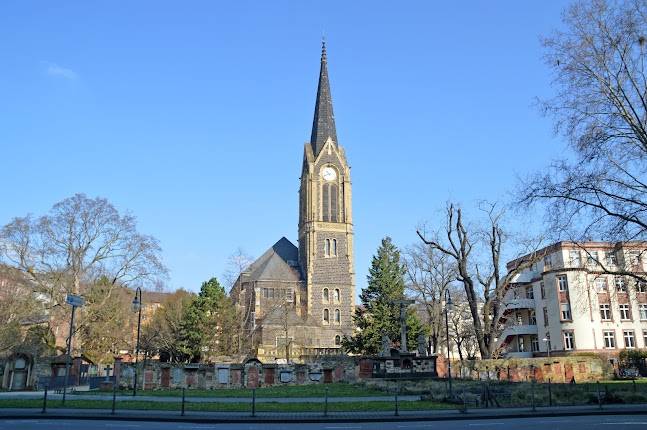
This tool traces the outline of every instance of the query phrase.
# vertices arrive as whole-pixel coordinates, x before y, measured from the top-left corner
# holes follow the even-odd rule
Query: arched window
[[[322,218],[324,222],[330,221],[330,184],[324,183],[322,187]]]
[[[329,311],[328,309],[324,309],[323,312],[323,320],[324,324],[329,324],[330,320],[329,315]]]
[[[337,256],[337,241],[336,239],[332,239],[332,254],[333,256]]]
[[[339,289],[335,289],[333,294],[333,298],[336,303],[339,303],[340,301],[340,291]]]
[[[339,197],[338,188],[337,184],[327,183],[322,184],[322,220],[325,222],[338,222],[338,207]]]
[[[338,188],[336,184],[330,184],[330,222],[338,222]]]
[[[340,311],[339,309],[335,309],[334,313],[335,321],[336,324],[340,324],[341,322],[341,316]]]
[[[340,346],[341,344],[341,339],[340,335],[336,335],[335,338],[335,346]]]
[[[331,250],[331,246],[330,239],[325,239],[324,244],[324,256],[329,258]]]
[[[323,291],[323,301],[327,303],[328,301],[329,303],[329,290],[328,288],[324,288]]]

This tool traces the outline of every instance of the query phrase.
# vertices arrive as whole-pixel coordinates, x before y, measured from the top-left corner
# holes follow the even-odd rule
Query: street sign
[[[69,294],[68,294],[66,298],[66,303],[69,304],[74,307],[80,307],[84,305],[84,298],[80,296]]]

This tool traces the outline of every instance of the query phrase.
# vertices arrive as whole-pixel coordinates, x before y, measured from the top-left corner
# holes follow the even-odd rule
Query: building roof
[[[254,262],[249,267],[246,271],[248,277],[254,280],[267,280],[290,281],[298,282],[302,280],[301,271],[298,262],[298,248],[287,239],[283,237],[278,241]]]
[[[310,142],[312,146],[315,157],[319,154],[329,137],[337,145],[336,129],[335,125],[330,87],[327,66],[327,58],[325,42],[322,42],[322,49],[320,71],[311,138]]]

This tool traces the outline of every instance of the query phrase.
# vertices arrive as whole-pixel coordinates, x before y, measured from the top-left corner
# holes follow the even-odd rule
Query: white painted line
[[[647,422],[604,422],[602,423],[598,423],[598,425],[647,425]]]
[[[339,429],[337,430],[346,429],[360,429],[363,427],[359,426],[332,426],[330,427],[323,427],[326,429]]]
[[[467,425],[472,426],[483,426],[500,425],[505,425],[505,423],[503,422],[488,422],[486,423],[470,423]]]

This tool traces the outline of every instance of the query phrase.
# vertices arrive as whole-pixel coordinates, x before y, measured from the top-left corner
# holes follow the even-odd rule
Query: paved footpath
[[[325,397],[260,397],[256,396],[256,403],[322,403]],[[202,397],[186,396],[186,403],[252,403],[252,397]],[[180,403],[182,398],[179,396],[146,396],[116,395],[117,402],[122,401],[146,401],[166,403]],[[369,402],[381,401],[394,402],[394,396],[374,396],[352,397],[332,397],[328,396],[328,403]],[[42,391],[34,391],[30,392],[4,392],[0,393],[0,400],[13,399],[42,399],[44,394]],[[106,394],[69,394],[65,397],[69,400],[107,400],[112,401],[113,395],[107,392]],[[416,401],[421,400],[421,396],[417,395],[402,395],[397,397],[399,401]],[[62,394],[57,394],[50,392],[48,394],[48,400],[58,400],[62,399]]]
[[[187,411],[183,417],[178,411],[117,410],[114,415],[108,409],[49,409],[44,415],[39,409],[13,408],[0,409],[0,419],[40,419],[77,420],[81,419],[100,420],[191,422],[196,423],[277,423],[332,422],[381,422],[414,421],[471,420],[483,419],[488,420],[497,419],[591,415],[647,415],[647,404],[635,404],[631,405],[606,405],[601,409],[597,406],[576,406],[544,407],[535,409],[525,408],[471,409],[466,412],[455,410],[401,411],[396,416],[394,411],[374,412],[329,412],[325,417],[323,413],[307,412],[257,412],[254,417],[248,412],[207,412]]]

